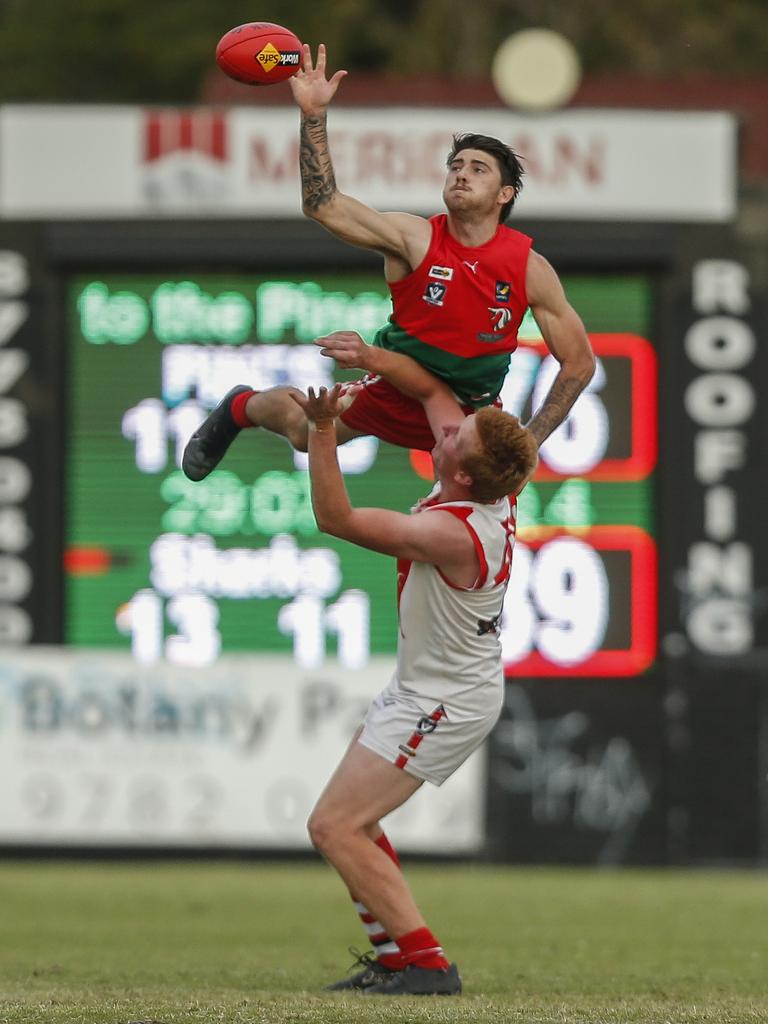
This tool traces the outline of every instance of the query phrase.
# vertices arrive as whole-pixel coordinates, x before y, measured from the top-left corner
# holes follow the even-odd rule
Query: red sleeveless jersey
[[[501,224],[493,237],[482,246],[465,247],[448,232],[447,215],[441,214],[431,218],[432,240],[422,263],[403,279],[389,284],[393,302],[393,314],[389,323],[377,333],[374,344],[410,355],[450,385],[461,401],[474,406],[490,404],[499,394],[509,363],[509,356],[517,346],[517,332],[528,305],[525,286],[527,263],[533,239]]]

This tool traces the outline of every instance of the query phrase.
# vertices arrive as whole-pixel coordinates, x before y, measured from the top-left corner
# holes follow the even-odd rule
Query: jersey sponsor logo
[[[447,285],[437,282],[428,282],[423,297],[424,300],[432,305],[439,306],[443,305],[445,296],[447,289]]]
[[[495,302],[500,303],[509,303],[511,296],[511,283],[504,281],[496,281],[495,294]]]
[[[471,261],[463,260],[463,264],[469,268],[475,276],[477,274],[477,270],[479,261],[469,262]]]
[[[450,281],[452,279],[454,271],[452,267],[445,267],[437,265],[432,265],[427,276]]]

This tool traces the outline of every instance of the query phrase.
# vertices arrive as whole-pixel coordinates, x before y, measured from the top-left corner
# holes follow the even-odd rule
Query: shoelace
[[[377,959],[371,950],[364,953],[360,952],[356,947],[351,946],[347,948],[350,955],[356,958],[347,970],[348,973],[357,967],[374,968],[377,963]]]

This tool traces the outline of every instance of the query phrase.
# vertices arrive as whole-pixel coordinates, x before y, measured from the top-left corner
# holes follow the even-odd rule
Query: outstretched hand
[[[345,368],[358,368],[366,370],[371,370],[369,355],[373,346],[368,345],[356,331],[338,331],[315,340],[314,344],[320,347],[322,355],[327,356],[334,359],[338,366]]]
[[[317,63],[313,64],[311,49],[308,44],[304,44],[302,50],[303,56],[302,67],[288,80],[296,103],[306,115],[323,113],[335,94],[341,81],[348,72],[344,70],[336,71],[330,80],[326,80],[326,46],[321,43],[318,48]]]
[[[325,387],[320,387],[317,395],[312,387],[308,388],[306,396],[299,392],[293,390],[289,392],[290,396],[302,409],[309,423],[314,424],[317,429],[319,423],[325,426],[330,425],[346,406],[341,397],[342,385],[338,382],[330,390]]]

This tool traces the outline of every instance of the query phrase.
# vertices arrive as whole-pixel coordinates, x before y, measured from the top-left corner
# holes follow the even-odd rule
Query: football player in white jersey
[[[343,407],[343,386],[293,396],[306,415],[309,429],[309,467],[314,511],[320,530],[398,559],[399,636],[397,669],[390,683],[371,705],[363,723],[317,803],[308,825],[313,844],[339,873],[348,888],[376,954],[361,956],[361,969],[329,989],[359,989],[363,994],[406,995],[459,994],[461,982],[456,965],[450,963],[420,912],[400,870],[396,854],[378,822],[410,798],[425,780],[440,786],[488,735],[500,713],[503,695],[503,673],[498,625],[510,567],[515,528],[515,497],[537,466],[537,442],[515,417],[491,406],[466,417],[449,388],[410,358],[367,345],[354,332],[338,332],[317,343],[342,366],[354,366],[382,376],[411,397],[422,401],[436,442],[432,455],[439,487],[412,515],[376,508],[353,508],[337,461],[335,421]]]

